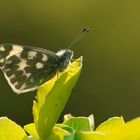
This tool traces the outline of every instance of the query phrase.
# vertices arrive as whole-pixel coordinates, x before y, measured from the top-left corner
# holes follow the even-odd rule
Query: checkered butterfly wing
[[[4,44],[0,45],[0,67],[3,72],[6,79],[14,92],[18,93],[18,94],[35,90],[36,89],[46,81],[47,81],[52,78],[56,74],[58,65],[58,56],[54,53],[48,50],[43,49],[39,48],[35,48],[26,46],[22,46],[10,44]]]

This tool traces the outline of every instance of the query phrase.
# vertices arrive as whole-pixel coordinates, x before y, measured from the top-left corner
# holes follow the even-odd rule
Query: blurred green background
[[[0,43],[12,42],[13,43],[41,47],[51,50],[55,52],[66,47],[80,31],[83,27],[87,26],[91,28],[92,30],[73,46],[72,50],[74,51],[75,57],[84,56],[83,69],[80,78],[64,111],[63,114],[70,113],[77,116],[82,115],[88,115],[93,113],[95,117],[96,123],[97,125],[108,118],[116,115],[119,116],[123,115],[126,121],[127,120],[140,116],[140,36],[140,0],[58,0],[26,0],[22,1],[16,0],[0,0]],[[36,92],[19,95],[13,93],[3,76],[2,71],[0,74],[0,116],[7,116],[18,123],[22,125],[32,122],[32,113],[31,115],[33,99],[35,98]],[[61,116],[60,121],[63,120]]]

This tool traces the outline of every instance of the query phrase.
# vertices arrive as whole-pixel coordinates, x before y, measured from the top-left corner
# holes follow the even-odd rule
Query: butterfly
[[[73,51],[70,50],[71,46],[78,40],[87,32],[91,30],[90,29],[86,27],[85,27],[80,33],[71,43],[66,49],[61,50],[56,53],[52,52],[52,51],[41,48],[26,46],[9,43],[3,44],[0,45],[0,68],[2,71],[8,83],[14,92],[18,94],[24,93],[36,90],[37,89],[43,84],[54,77],[57,73],[65,71],[65,70],[71,62],[73,57]]]
[[[8,83],[14,92],[18,94],[29,92],[37,89],[44,83],[52,78],[59,72],[63,72],[71,62],[73,55],[73,51],[72,51],[68,49],[61,50],[56,53],[53,52],[42,48],[31,47],[29,46],[25,46],[14,44],[6,43],[8,44],[1,44],[0,47],[0,68],[2,71]]]

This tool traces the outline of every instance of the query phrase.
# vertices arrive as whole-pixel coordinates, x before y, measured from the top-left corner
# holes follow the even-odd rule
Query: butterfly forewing
[[[13,90],[17,93],[22,93],[34,90],[36,89],[46,81],[52,78],[56,74],[58,65],[58,56],[54,53],[50,51],[38,48],[35,48],[26,46],[22,46],[10,44],[2,44],[4,45],[0,45],[0,66],[9,84]]]

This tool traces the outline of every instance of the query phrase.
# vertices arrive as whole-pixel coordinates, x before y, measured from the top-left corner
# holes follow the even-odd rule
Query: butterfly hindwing
[[[34,90],[36,89],[46,81],[50,79],[56,74],[58,65],[58,58],[55,53],[54,53],[50,51],[38,48],[34,48],[25,46],[21,46],[10,44],[6,44],[4,45],[0,45],[0,66],[9,84],[13,90],[17,93],[22,93]]]

